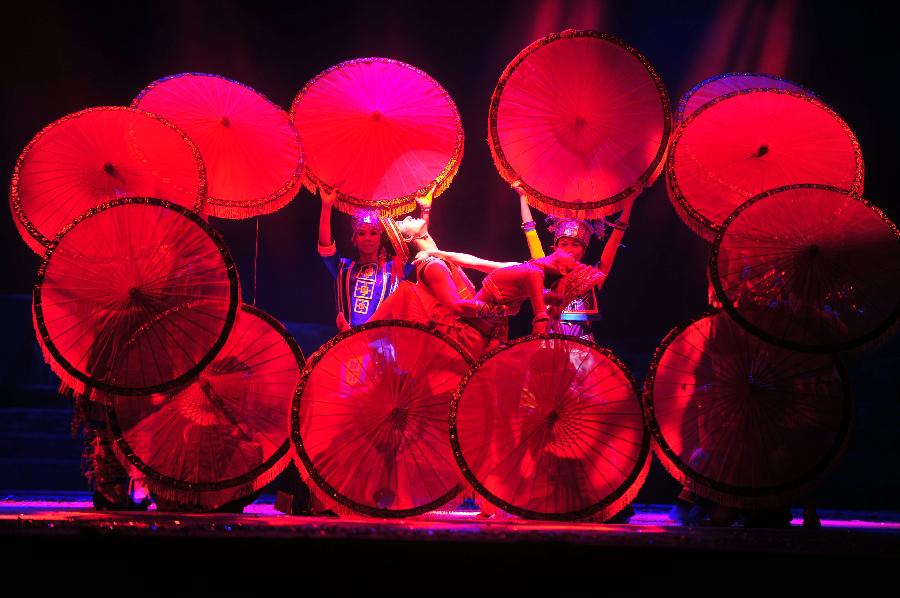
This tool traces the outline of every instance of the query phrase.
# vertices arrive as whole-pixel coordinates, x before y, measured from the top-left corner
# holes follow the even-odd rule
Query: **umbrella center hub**
[[[561,417],[558,411],[554,409],[547,414],[547,418],[548,424],[552,425],[556,423]]]
[[[761,145],[758,149],[755,155],[755,157],[760,158],[767,154],[769,151],[769,149],[767,145]]]
[[[128,289],[128,296],[130,301],[134,303],[141,302],[145,296],[141,288],[136,286],[133,286]]]
[[[382,113],[380,110],[376,110],[372,112],[371,117],[373,121],[380,121],[382,117]]]
[[[220,121],[223,126],[227,128],[229,128],[231,124],[230,120],[227,116],[223,116]]]
[[[819,256],[821,252],[820,247],[815,244],[811,244],[807,249],[807,255],[812,258]]]
[[[407,422],[409,413],[408,409],[401,407],[394,407],[389,413],[388,417],[391,422],[399,427],[404,427]]]
[[[116,177],[117,175],[117,171],[115,167],[112,163],[108,163],[104,164],[103,169],[105,173],[112,177]]]
[[[577,115],[574,121],[574,126],[578,129],[582,129],[587,125],[587,121],[585,117],[581,115]]]

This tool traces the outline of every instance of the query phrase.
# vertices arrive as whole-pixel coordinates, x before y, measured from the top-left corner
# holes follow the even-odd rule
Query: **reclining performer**
[[[577,263],[572,255],[560,249],[549,255],[522,263],[516,262],[494,262],[463,253],[442,251],[436,248],[419,251],[416,257],[415,264],[435,257],[451,262],[459,267],[468,267],[487,273],[481,288],[475,295],[473,300],[484,304],[483,311],[499,310],[506,315],[517,313],[519,306],[526,300],[530,301],[534,314],[532,325],[532,334],[547,332],[552,313],[558,317],[561,297],[554,293],[545,294],[544,287],[551,287],[565,275],[575,269]],[[548,301],[551,305],[548,312]]]
[[[519,305],[527,299],[531,302],[535,315],[532,332],[537,333],[546,332],[550,318],[543,289],[549,277],[557,279],[575,269],[578,264],[570,254],[562,250],[525,263],[492,261],[461,253],[441,251],[428,232],[428,219],[430,208],[423,200],[423,218],[408,217],[399,221],[387,218],[381,219],[389,238],[399,253],[408,253],[411,247],[416,253],[416,264],[419,281],[453,316],[470,320],[476,318],[486,319],[503,318],[517,312]],[[474,268],[489,274],[477,294],[473,294],[474,286],[460,270],[460,266]]]

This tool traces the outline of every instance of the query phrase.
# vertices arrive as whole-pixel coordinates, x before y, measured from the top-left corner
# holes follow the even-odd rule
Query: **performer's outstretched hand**
[[[413,265],[417,266],[430,257],[435,255],[440,252],[436,250],[424,250],[417,253],[413,261]]]
[[[432,207],[433,197],[438,183],[434,183],[424,195],[421,195],[416,198],[417,204],[424,210],[428,210]]]
[[[323,207],[332,207],[337,197],[337,192],[336,188],[328,187],[320,184],[317,188],[320,197],[322,201]]]
[[[525,189],[522,186],[522,181],[519,179],[517,179],[511,183],[511,187],[514,189],[521,199],[525,199],[527,196]]]

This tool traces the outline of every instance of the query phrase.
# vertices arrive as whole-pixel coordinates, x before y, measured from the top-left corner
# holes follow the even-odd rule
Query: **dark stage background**
[[[548,33],[571,27],[596,29],[618,35],[646,55],[666,83],[674,106],[685,91],[707,76],[729,71],[767,71],[802,83],[832,105],[858,135],[866,162],[866,195],[897,221],[894,174],[898,130],[893,97],[888,90],[897,54],[893,22],[864,2],[833,4],[808,0],[704,2],[610,2],[528,0],[513,2],[340,2],[282,5],[233,1],[202,3],[21,3],[3,18],[2,168],[8,178],[19,152],[41,127],[68,113],[91,106],[127,104],[149,81],[184,71],[213,72],[249,84],[286,109],[304,82],[334,63],[363,56],[385,56],[413,64],[436,78],[457,102],[467,136],[462,166],[451,188],[435,202],[433,231],[441,246],[502,260],[524,259],[528,254],[519,229],[517,198],[495,171],[486,142],[486,118],[491,92],[505,65],[528,43]],[[0,219],[4,267],[0,279],[0,394],[0,488],[79,488],[78,443],[67,436],[68,401],[54,396],[54,382],[34,343],[30,320],[30,290],[39,260],[21,241],[9,216]],[[705,267],[709,246],[682,224],[667,200],[662,180],[638,199],[625,242],[600,300],[605,319],[595,330],[600,343],[611,347],[642,381],[656,345],[670,328],[699,313],[706,305]],[[307,353],[333,333],[332,281],[314,251],[319,202],[304,190],[287,208],[259,220],[258,287],[252,288],[256,222],[212,219],[234,254],[242,277],[244,297],[288,324]],[[848,455],[820,494],[822,504],[864,508],[900,508],[897,425],[900,414],[898,340],[848,364],[857,405],[854,433]],[[639,501],[673,500],[676,486],[656,463]],[[348,250],[346,217],[336,215],[336,238]],[[513,323],[520,331],[528,324],[524,319]]]

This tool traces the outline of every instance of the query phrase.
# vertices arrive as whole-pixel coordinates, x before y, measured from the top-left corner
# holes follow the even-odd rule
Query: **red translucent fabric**
[[[19,158],[13,175],[10,198],[14,220],[23,238],[34,251],[42,254],[58,232],[85,211],[117,198],[129,196],[159,197],[199,212],[206,198],[206,175],[199,151],[183,131],[162,118],[140,110],[122,107],[101,107],[87,109],[64,117],[47,126],[32,139]]]
[[[302,175],[302,153],[298,136],[286,112],[257,91],[243,84],[215,75],[196,73],[185,73],[164,78],[152,83],[137,96],[131,105],[163,116],[183,129],[197,145],[206,164],[209,186],[207,208],[210,215],[225,218],[240,219],[271,213],[286,205],[297,193],[290,193]]]
[[[452,394],[469,365],[460,348],[423,325],[390,320],[362,325],[352,332],[339,335],[312,356],[297,391],[292,414],[292,434],[298,455],[312,478],[326,494],[350,509],[369,515],[389,517],[416,515],[443,505],[461,490],[459,472],[451,453],[447,420]]]
[[[526,48],[507,66],[494,91],[489,112],[489,140],[496,165],[502,177],[510,183],[520,178],[531,203],[542,210],[559,216],[592,217],[612,212],[621,201],[652,183],[664,156],[671,128],[669,100],[665,88],[657,74],[642,55],[620,40],[598,32],[570,30],[538,40]]]
[[[735,208],[751,197],[768,190],[787,185],[811,183],[829,185],[861,193],[863,184],[863,166],[861,150],[855,136],[844,121],[822,102],[808,95],[784,90],[747,90],[725,95],[703,106],[681,124],[674,134],[667,165],[667,181],[670,197],[679,214],[694,231],[710,240]]]
[[[526,338],[485,355],[466,378],[456,396],[451,411],[451,437],[458,462],[470,483],[489,500],[506,511],[530,518],[545,519],[609,518],[633,499],[642,484],[649,464],[650,444],[633,378],[610,352],[586,341],[558,335]]]
[[[711,279],[723,304],[747,329],[769,341],[795,350],[831,352],[857,347],[879,337],[895,323],[900,315],[900,232],[881,211],[864,200],[840,189],[802,185],[767,192],[743,205],[726,221],[715,242],[711,262]]]
[[[798,353],[773,346],[745,332],[724,311],[700,318],[671,332],[658,349],[645,386],[647,418],[657,444],[657,453],[670,473],[697,494],[718,502],[740,507],[780,506],[807,493],[822,479],[843,448],[848,435],[851,409],[847,383],[843,372],[831,356]]]
[[[424,193],[436,183],[435,197],[448,187],[459,166],[463,151],[463,130],[456,106],[445,90],[427,74],[405,63],[381,58],[363,58],[339,64],[319,74],[305,85],[292,104],[291,115],[301,139],[307,159],[306,173],[310,187],[321,184],[338,189],[337,207],[349,213],[368,208],[377,210],[383,215],[398,215],[415,209],[415,195]]]
[[[157,199],[127,198],[109,203],[69,226],[45,256],[34,291],[34,315],[39,339],[53,368],[71,388],[82,393],[85,385],[117,394],[144,394],[161,391],[188,380],[207,365],[224,343],[231,328],[239,301],[238,277],[231,258],[219,236],[194,213]]]
[[[690,116],[702,106],[711,101],[732,92],[754,88],[764,88],[785,89],[808,95],[815,95],[801,85],[773,75],[754,73],[727,73],[712,77],[701,82],[685,94],[680,101],[676,113],[676,120],[680,121]]]
[[[207,509],[215,508],[226,502],[258,490],[280,473],[290,460],[290,406],[304,361],[297,343],[276,319],[255,308],[244,305],[224,346],[212,362],[187,386],[175,392],[136,397],[111,397],[109,423],[120,455],[143,474],[150,489],[168,500]]]

